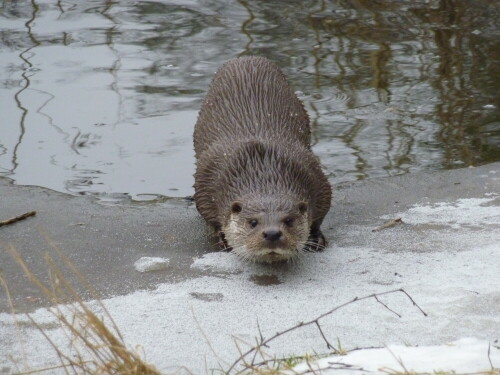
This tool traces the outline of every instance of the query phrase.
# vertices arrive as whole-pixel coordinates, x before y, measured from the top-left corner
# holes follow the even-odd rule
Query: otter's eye
[[[285,218],[283,221],[286,226],[291,227],[293,226],[294,220],[293,218]]]
[[[249,221],[250,226],[253,228],[255,228],[257,226],[258,222],[257,220],[253,219]]]

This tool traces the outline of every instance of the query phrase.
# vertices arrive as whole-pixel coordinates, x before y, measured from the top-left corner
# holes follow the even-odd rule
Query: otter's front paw
[[[221,231],[220,230],[217,234],[217,235],[219,239],[218,244],[221,250],[224,251],[231,251],[232,249],[233,248],[229,246],[225,237],[225,233]]]
[[[327,242],[326,239],[320,230],[317,231],[313,232],[312,232],[309,237],[306,248],[307,251],[313,252],[322,251],[327,246]]]

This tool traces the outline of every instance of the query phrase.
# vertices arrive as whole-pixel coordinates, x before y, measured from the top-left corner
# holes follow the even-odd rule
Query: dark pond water
[[[500,160],[500,4],[499,0],[355,1],[165,1],[13,1],[0,2],[0,174],[14,179],[18,184],[38,185],[76,194],[95,194],[108,199],[123,193],[136,199],[147,199],[155,195],[182,196],[192,194],[194,163],[191,136],[200,102],[217,67],[231,57],[253,54],[265,56],[278,63],[305,104],[312,120],[316,151],[332,182],[402,174],[420,170],[466,167]]]

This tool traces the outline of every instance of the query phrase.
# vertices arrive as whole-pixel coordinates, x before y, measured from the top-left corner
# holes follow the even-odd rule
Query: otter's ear
[[[234,213],[240,213],[242,210],[242,203],[238,201],[236,201],[232,203],[231,208],[231,212]]]
[[[306,202],[301,202],[298,204],[298,208],[301,214],[304,214],[307,210],[308,207]]]

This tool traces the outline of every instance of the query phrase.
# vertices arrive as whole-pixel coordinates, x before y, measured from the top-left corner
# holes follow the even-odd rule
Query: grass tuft
[[[45,327],[34,320],[30,314],[26,314],[27,318],[41,333],[54,350],[59,359],[60,365],[49,368],[23,371],[17,374],[24,375],[39,373],[53,373],[57,370],[66,375],[74,374],[91,375],[160,375],[160,372],[151,365],[144,362],[138,354],[127,347],[119,330],[113,319],[104,305],[97,296],[96,292],[56,245],[46,238],[54,251],[56,259],[47,253],[43,256],[49,271],[50,280],[47,284],[42,282],[28,267],[13,245],[7,245],[7,251],[19,265],[29,279],[43,294],[52,305],[47,309],[55,318],[59,326],[65,333],[69,343],[67,348],[63,349],[56,344],[46,332]],[[78,281],[94,296],[99,308],[103,313],[103,317],[98,317],[80,297],[71,283],[64,277],[60,267],[55,260],[60,263],[76,277]],[[9,296],[7,284],[1,275],[0,280]],[[16,329],[20,330],[19,323],[16,319]],[[10,301],[11,311],[15,313],[14,307]]]

